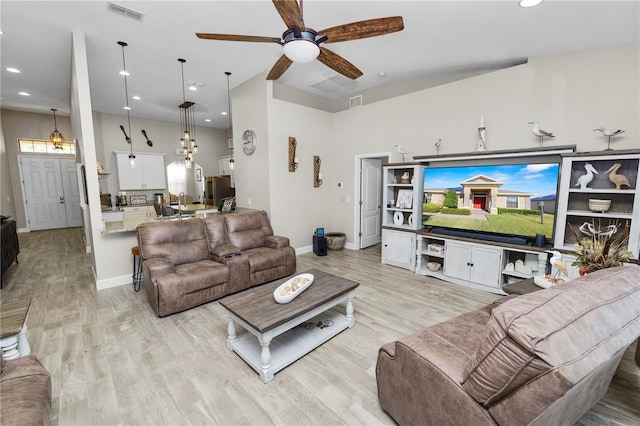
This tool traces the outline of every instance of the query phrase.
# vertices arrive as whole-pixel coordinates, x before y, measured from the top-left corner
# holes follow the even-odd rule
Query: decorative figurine
[[[587,173],[586,174],[579,177],[575,185],[580,187],[580,189],[586,189],[588,184],[592,181],[594,177],[594,173],[598,175],[598,173],[590,163],[586,163],[584,167]]]
[[[612,135],[613,136],[615,136],[625,132],[625,130],[619,129],[605,129],[604,127],[600,127],[592,130],[594,131],[598,131],[602,132],[604,136],[608,137],[608,145],[607,150],[611,150],[610,145]]]
[[[401,150],[401,146],[398,144],[394,146],[397,147],[398,152],[402,155],[402,162],[405,162],[405,155],[409,153]]]
[[[533,134],[539,137],[539,141],[540,145],[538,146],[542,147],[543,145],[543,138],[546,137],[550,137],[552,138],[556,136],[551,132],[550,132],[540,129],[537,122],[533,121],[535,122],[527,122],[534,125],[533,130]]]
[[[476,151],[486,151],[486,142],[485,133],[486,129],[484,121],[484,117],[481,117],[480,124],[478,128],[478,141]]]
[[[629,179],[625,176],[621,174],[616,173],[618,169],[622,167],[621,163],[615,163],[604,173],[609,175],[609,179],[616,187],[619,191],[623,185],[629,187],[631,187]]]

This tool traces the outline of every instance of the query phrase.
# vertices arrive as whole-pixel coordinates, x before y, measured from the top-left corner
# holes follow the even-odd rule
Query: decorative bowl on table
[[[588,204],[590,210],[594,212],[603,212],[601,213],[608,211],[611,205],[611,200],[597,199],[589,199]]]
[[[274,300],[278,303],[282,304],[289,303],[309,287],[314,282],[314,275],[307,273],[302,273],[288,280],[276,288],[274,292]]]
[[[548,288],[552,286],[566,282],[567,281],[563,278],[553,278],[552,276],[548,275],[544,276],[540,275],[536,275],[535,277],[534,275],[534,283],[539,287],[544,288]]]

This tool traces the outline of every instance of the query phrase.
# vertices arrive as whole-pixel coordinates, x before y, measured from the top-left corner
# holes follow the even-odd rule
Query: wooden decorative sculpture
[[[615,163],[604,173],[609,175],[609,179],[616,187],[619,191],[623,185],[629,187],[631,187],[629,179],[625,176],[621,174],[616,173],[618,169],[622,167],[621,163]]]

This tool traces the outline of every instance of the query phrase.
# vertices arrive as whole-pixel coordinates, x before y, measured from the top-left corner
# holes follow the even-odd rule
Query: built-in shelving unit
[[[393,227],[400,229],[407,229],[416,230],[422,228],[422,206],[424,170],[423,166],[417,164],[385,165],[383,172],[384,179],[383,184],[384,189],[383,198],[384,207],[383,210],[383,226]]]
[[[573,251],[578,243],[575,232],[586,222],[603,228],[610,225],[624,226],[628,223],[630,227],[629,249],[637,259],[639,255],[640,243],[640,197],[638,193],[638,178],[640,171],[640,150],[629,150],[625,151],[606,151],[594,153],[577,153],[564,155],[562,167],[555,235],[555,248]],[[590,200],[604,200],[611,205],[602,211],[595,210],[590,207]],[[624,184],[618,189],[610,178],[613,173],[622,181],[628,180],[628,185]],[[581,186],[579,181],[589,182]],[[591,166],[596,172],[590,172]]]

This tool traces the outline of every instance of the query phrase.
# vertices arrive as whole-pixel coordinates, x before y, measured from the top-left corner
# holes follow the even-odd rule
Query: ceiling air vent
[[[357,95],[359,96],[352,97],[350,98],[349,103],[349,109],[362,106],[362,95]]]
[[[107,2],[107,10],[136,20],[140,21],[144,18],[144,14],[140,12],[131,9],[118,4],[111,2]]]
[[[310,86],[311,87],[328,93],[344,87],[343,79],[345,78],[340,75],[335,76],[331,77],[316,83]]]

